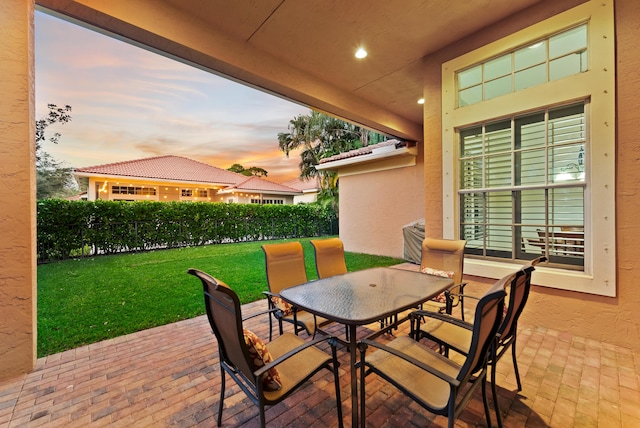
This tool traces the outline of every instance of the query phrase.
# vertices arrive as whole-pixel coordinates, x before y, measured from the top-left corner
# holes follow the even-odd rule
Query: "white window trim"
[[[533,281],[537,285],[614,297],[616,293],[615,156],[615,61],[613,0],[592,1],[588,2],[443,64],[442,68],[443,190],[443,237],[456,238],[459,233],[457,154],[458,146],[457,129],[493,118],[503,117],[556,105],[564,105],[576,100],[588,100],[589,146],[587,188],[585,192],[585,238],[590,242],[585,257],[585,272],[540,267],[536,270]],[[589,71],[461,108],[456,108],[455,72],[548,36],[588,21],[588,51]],[[501,277],[519,266],[512,263],[465,258],[465,274],[496,278]]]

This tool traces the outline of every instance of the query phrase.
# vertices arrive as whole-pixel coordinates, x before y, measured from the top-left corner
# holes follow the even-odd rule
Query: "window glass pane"
[[[484,199],[482,193],[465,193],[461,195],[461,219],[463,223],[475,225],[484,223]]]
[[[482,130],[481,126],[476,128],[468,129],[460,131],[461,144],[461,148],[460,152],[462,157],[475,156],[482,154]]]
[[[549,116],[549,144],[563,144],[573,142],[581,142],[585,141],[585,133],[586,129],[585,125],[584,108],[583,104],[550,111]]]
[[[546,42],[539,42],[532,45],[525,47],[514,52],[514,65],[516,71],[528,68],[534,65],[541,64],[546,62]]]
[[[482,101],[482,87],[483,86],[479,85],[460,91],[459,96],[458,105],[461,107],[468,105],[474,104]]]
[[[511,154],[505,154],[501,155],[489,156],[486,159],[485,182],[488,188],[511,186],[511,169],[512,163],[511,158]]]
[[[512,92],[512,82],[511,75],[510,75],[494,80],[490,81],[485,84],[485,101]]]
[[[516,153],[516,160],[515,165],[519,172],[516,175],[516,185],[526,185],[545,184],[545,149],[538,149],[536,150],[529,150]]]
[[[485,132],[485,149],[486,153],[491,153],[511,151],[512,148],[511,143],[511,121],[503,121],[496,123],[487,125]]]
[[[547,82],[546,64],[542,64],[537,66],[517,72],[515,74],[515,91],[517,91],[538,85]]]
[[[492,80],[498,77],[510,75],[512,70],[511,58],[511,54],[508,54],[494,59],[485,63],[484,68],[484,81]]]
[[[557,146],[549,149],[549,181],[556,183],[576,181],[581,182],[585,182],[585,174],[583,162],[584,154],[583,144],[573,144],[575,145]]]
[[[520,208],[518,213],[519,221],[522,225],[528,225],[534,227],[543,227],[546,223],[546,214],[545,189],[536,189],[534,190],[524,190],[518,193],[520,204]]]
[[[487,205],[486,209],[487,213],[486,240],[487,255],[497,257],[512,257],[512,239],[513,233],[512,220],[513,208],[511,192],[492,192],[487,195]]]
[[[482,178],[482,158],[470,158],[461,161],[460,175],[461,173],[460,182],[460,187],[463,189],[477,189],[483,187]]]
[[[549,189],[550,206],[549,210],[550,220],[550,226],[547,230],[547,238],[549,246],[549,256],[556,258],[561,262],[579,265],[584,265],[584,259],[585,244],[584,237],[584,191],[582,187],[577,188]]]
[[[587,25],[582,25],[582,26],[575,28],[549,38],[549,58],[555,58],[564,55],[568,53],[586,49],[587,45]]]
[[[584,191],[583,187],[571,187],[569,188],[553,188],[549,189],[550,208],[549,209],[550,224],[560,226],[565,230],[569,228],[576,229],[584,228]]]
[[[515,148],[531,148],[545,145],[545,119],[544,114],[540,113],[516,119],[515,124]]]
[[[583,71],[582,58],[582,54],[579,53],[573,54],[550,61],[549,66],[549,78],[551,81],[558,80],[565,77],[577,74]]]
[[[459,91],[466,88],[480,84],[482,81],[482,65],[478,65],[470,69],[462,71],[457,73],[458,87]]]

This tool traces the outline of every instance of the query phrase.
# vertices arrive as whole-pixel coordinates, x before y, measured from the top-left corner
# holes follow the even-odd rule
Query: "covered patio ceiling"
[[[417,103],[423,92],[421,59],[475,32],[545,0],[369,0],[363,1],[324,0],[312,1],[286,0],[213,0],[199,1],[169,0],[37,0],[38,5],[50,11],[167,55],[301,103],[311,107],[403,139],[422,141],[422,106]],[[358,47],[364,47],[370,55],[360,60],[353,56]]]

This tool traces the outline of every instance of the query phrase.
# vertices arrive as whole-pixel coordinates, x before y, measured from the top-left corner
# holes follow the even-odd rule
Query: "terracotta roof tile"
[[[143,159],[79,168],[75,169],[75,172],[94,174],[134,177],[192,182],[233,185],[237,184],[245,180],[245,176],[184,157],[168,155]]]
[[[224,190],[238,190],[262,192],[274,192],[292,194],[300,194],[301,191],[291,187],[269,181],[259,177],[253,176],[249,176],[243,181]]]
[[[317,177],[316,178],[305,180],[298,178],[281,183],[282,185],[296,189],[300,191],[318,190],[321,186]]]

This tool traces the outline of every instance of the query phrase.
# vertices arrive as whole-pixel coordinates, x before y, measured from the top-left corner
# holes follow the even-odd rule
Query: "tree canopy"
[[[244,166],[235,162],[231,167],[227,168],[228,171],[239,173],[246,176],[250,176],[267,177],[268,173],[265,169],[258,167],[253,166],[248,168],[244,168]]]
[[[60,132],[56,132],[48,138],[46,131],[48,127],[54,124],[65,124],[71,121],[71,114],[72,107],[68,105],[60,107],[55,104],[48,104],[49,111],[46,116],[36,121],[35,145],[36,149],[36,168],[37,190],[37,199],[53,198],[58,197],[65,197],[77,192],[77,184],[74,179],[72,172],[72,168],[63,166],[63,162],[59,162],[43,149],[43,143],[46,141],[57,144],[61,136]]]
[[[309,115],[299,115],[290,120],[287,132],[278,133],[279,148],[288,156],[291,151],[300,150],[300,178],[307,179],[318,177],[322,188],[317,198],[320,203],[332,205],[337,213],[338,201],[338,181],[336,173],[331,172],[319,171],[315,168],[320,162],[320,160],[373,143],[384,141],[387,137],[369,130],[316,111],[311,111]]]

